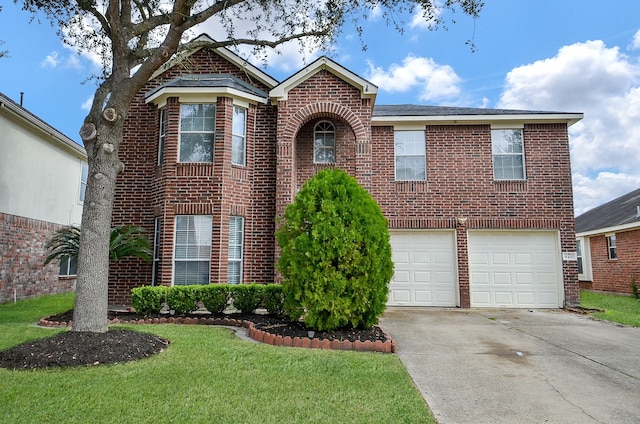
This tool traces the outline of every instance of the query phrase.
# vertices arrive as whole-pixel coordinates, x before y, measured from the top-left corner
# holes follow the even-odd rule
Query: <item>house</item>
[[[111,304],[128,304],[130,289],[141,285],[160,284],[271,282],[278,280],[275,268],[278,252],[274,236],[277,220],[303,184],[322,168],[339,167],[355,177],[376,199],[389,222],[395,271],[390,287],[389,305],[462,307],[558,307],[579,303],[568,132],[568,127],[581,119],[583,114],[410,105],[375,105],[378,87],[330,59],[323,56],[280,83],[226,49],[201,49],[173,61],[154,75],[133,101],[120,151],[126,169],[118,178],[113,224],[144,225],[153,236],[155,251],[153,265],[129,258],[111,267],[109,299]]]
[[[623,293],[632,293],[631,284],[635,278],[636,285],[640,286],[640,188],[590,210],[576,217],[576,233],[580,287],[601,291]]]
[[[56,230],[69,225],[80,225],[84,192],[87,175],[87,158],[84,148],[0,92],[0,193],[0,303],[39,295],[64,292],[73,290],[75,279],[74,264],[69,260],[60,267],[56,264],[43,265],[48,252],[44,246]]]

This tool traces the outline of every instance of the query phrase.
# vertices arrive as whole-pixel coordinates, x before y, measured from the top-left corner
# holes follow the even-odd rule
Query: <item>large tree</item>
[[[189,30],[210,19],[216,19],[227,34],[226,39],[207,44],[209,48],[247,46],[258,48],[273,48],[293,40],[313,43],[317,46],[331,46],[345,23],[353,24],[360,33],[360,23],[373,11],[381,11],[387,21],[401,30],[404,23],[397,18],[407,12],[418,12],[436,29],[442,22],[442,11],[458,9],[475,18],[483,4],[482,0],[13,0],[32,13],[44,12],[59,29],[59,34],[65,42],[83,51],[90,51],[101,55],[104,64],[90,110],[80,130],[87,152],[89,172],[82,222],[82,229],[79,253],[73,331],[107,332],[107,303],[110,226],[117,174],[124,169],[119,154],[124,122],[129,112],[131,101],[156,70],[182,49],[205,46],[184,43]],[[237,28],[249,26],[249,30],[242,32]]]

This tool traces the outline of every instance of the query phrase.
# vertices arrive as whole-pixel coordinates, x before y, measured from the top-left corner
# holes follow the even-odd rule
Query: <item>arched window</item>
[[[332,123],[325,121],[321,121],[315,126],[314,133],[314,163],[335,163],[335,129]]]

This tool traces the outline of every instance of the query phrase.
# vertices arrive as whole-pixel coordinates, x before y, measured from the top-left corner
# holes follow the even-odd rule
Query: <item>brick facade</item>
[[[460,306],[467,308],[470,304],[467,243],[467,231],[476,229],[529,230],[553,230],[559,233],[561,251],[576,251],[567,123],[524,123],[524,133],[527,180],[523,181],[495,181],[492,169],[491,125],[486,123],[424,125],[427,158],[426,181],[395,181],[394,144],[394,126],[372,123],[373,99],[356,86],[326,69],[321,69],[288,90],[287,97],[276,102],[251,104],[247,116],[247,161],[245,167],[231,166],[231,121],[234,100],[229,96],[217,96],[214,163],[178,163],[179,115],[179,97],[168,97],[165,106],[168,124],[164,163],[157,166],[159,114],[156,104],[145,102],[144,94],[185,71],[177,65],[151,81],[133,102],[120,152],[126,166],[118,181],[113,224],[141,224],[153,235],[155,217],[162,218],[160,252],[160,284],[171,285],[175,215],[207,214],[213,217],[210,281],[226,282],[229,216],[236,215],[245,217],[244,271],[243,282],[274,282],[277,251],[274,238],[275,224],[304,182],[326,166],[334,166],[345,170],[356,178],[378,201],[392,229],[448,229],[456,233]],[[130,288],[151,283],[152,266],[133,259],[111,265],[109,303],[128,303]],[[256,85],[242,70],[209,50],[202,50],[191,56],[189,73],[226,73]],[[313,134],[315,125],[322,121],[332,122],[336,136],[336,164],[313,164]],[[576,262],[563,262],[564,304],[577,304],[579,298]],[[257,86],[266,92],[272,87]]]
[[[55,294],[68,292],[74,290],[75,278],[71,277],[58,277],[59,267],[55,262],[44,267],[44,261],[48,254],[45,244],[62,225],[1,213],[0,214],[0,304],[17,299],[24,299],[47,294]]]
[[[632,293],[631,284],[633,276],[635,276],[636,285],[640,287],[640,229],[625,231],[616,233],[617,259],[609,259],[607,241],[605,235],[600,235],[589,237],[592,273],[592,282],[589,288],[599,291],[622,293]]]

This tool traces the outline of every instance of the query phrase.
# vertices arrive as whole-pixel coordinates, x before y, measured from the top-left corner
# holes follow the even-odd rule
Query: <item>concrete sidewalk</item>
[[[440,424],[467,423],[640,423],[640,329],[596,321],[582,315],[556,310],[442,309],[389,308],[381,321],[381,326],[397,340],[398,354]]]

